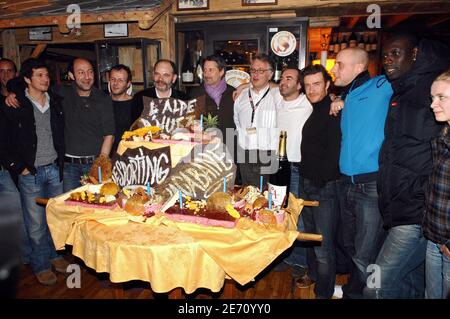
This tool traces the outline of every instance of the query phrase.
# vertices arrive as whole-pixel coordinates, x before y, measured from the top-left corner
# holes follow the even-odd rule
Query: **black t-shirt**
[[[115,126],[114,113],[111,98],[93,86],[89,97],[82,97],[78,95],[74,84],[68,86],[59,86],[55,87],[55,92],[63,98],[62,104],[64,112],[65,122],[65,137],[66,153],[71,155],[80,156],[95,156],[100,153],[104,136],[115,134]]]
[[[113,147],[112,146],[111,156],[116,153],[117,148],[122,136],[125,131],[129,130],[130,127],[135,120],[132,115],[132,111],[133,103],[132,99],[124,101],[112,101],[113,105],[115,121],[116,130],[115,135],[115,139]]]

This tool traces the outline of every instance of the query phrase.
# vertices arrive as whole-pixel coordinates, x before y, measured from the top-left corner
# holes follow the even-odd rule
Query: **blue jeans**
[[[380,286],[372,288],[367,287],[363,290],[365,298],[382,299],[387,299],[424,298],[424,290],[425,278],[424,265],[427,240],[423,237],[420,225],[404,225],[391,228],[381,249],[375,263],[379,267],[380,281]]]
[[[284,260],[284,262],[292,266],[298,266],[306,268],[307,266],[307,251],[304,243],[299,241],[295,241],[287,256]],[[301,198],[301,192],[300,194],[301,186],[301,179],[298,166],[291,164],[290,188],[290,192],[294,194],[297,198]],[[297,230],[301,232],[305,232],[305,228],[303,216],[303,212],[299,218],[297,226]]]
[[[428,241],[427,245],[426,258],[426,263],[425,267],[426,273],[426,284],[425,297],[428,299],[450,299],[450,258],[444,255],[440,250],[441,245],[435,243],[429,240]]]
[[[385,235],[383,228],[382,218],[378,208],[378,198],[376,181],[365,183],[354,184],[346,180],[341,179],[338,183],[339,187],[339,193],[344,235],[344,244],[345,248],[352,258],[352,263],[350,271],[350,276],[347,284],[343,286],[343,297],[348,298],[357,299],[362,298],[362,293],[366,283],[366,279],[369,274],[367,270],[368,265],[374,262],[378,254],[378,252]]]
[[[0,270],[6,267],[8,272],[12,267],[20,265],[21,251],[21,245],[24,234],[23,217],[19,193],[8,171],[4,169],[0,169],[0,251]]]
[[[310,267],[310,271],[316,274],[315,294],[317,299],[328,299],[332,297],[334,292],[336,272],[336,255],[335,242],[338,218],[339,214],[339,202],[336,181],[331,181],[327,183],[322,187],[315,186],[310,180],[304,178],[302,188],[304,192],[304,199],[313,201],[315,200],[319,201],[319,207],[304,207],[302,214],[304,219],[306,232],[320,234],[324,237],[321,243],[309,248],[307,257]]]
[[[64,163],[64,169],[63,188],[65,193],[81,186],[80,180],[82,176],[90,171],[92,164],[86,164],[68,163]]]
[[[32,269],[35,274],[51,269],[50,260],[58,258],[47,224],[45,210],[43,206],[36,204],[35,199],[37,197],[49,198],[57,196],[61,194],[63,190],[63,186],[59,176],[59,170],[57,164],[50,164],[50,165],[37,167],[36,175],[29,174],[25,175],[19,175],[19,187],[24,215],[24,220],[30,243],[32,248],[30,259]]]

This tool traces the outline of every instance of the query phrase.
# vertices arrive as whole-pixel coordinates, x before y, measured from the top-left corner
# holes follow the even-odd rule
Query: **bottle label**
[[[185,82],[193,82],[193,73],[191,72],[184,72],[186,73],[182,73],[182,81]]]
[[[282,204],[287,192],[287,186],[282,186],[274,185],[270,183],[268,183],[268,187],[269,191],[272,195],[273,206],[276,207],[281,207]]]
[[[274,81],[280,81],[282,72],[281,70],[276,70],[275,73],[274,77]]]

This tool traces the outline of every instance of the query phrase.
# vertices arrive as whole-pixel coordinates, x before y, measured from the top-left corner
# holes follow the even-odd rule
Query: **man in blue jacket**
[[[344,244],[352,258],[353,263],[348,283],[343,287],[343,298],[362,298],[362,292],[366,282],[368,267],[375,259],[384,236],[382,226],[382,221],[378,206],[377,183],[378,157],[384,136],[384,126],[390,98],[392,94],[391,86],[384,76],[371,78],[367,70],[369,59],[368,55],[364,50],[357,48],[349,48],[339,52],[336,58],[336,63],[332,70],[336,78],[335,85],[343,88],[342,100],[335,101],[332,106],[342,108],[345,101],[345,107],[342,112],[341,121],[342,140],[339,163],[342,176],[339,183],[341,208],[344,227]]]

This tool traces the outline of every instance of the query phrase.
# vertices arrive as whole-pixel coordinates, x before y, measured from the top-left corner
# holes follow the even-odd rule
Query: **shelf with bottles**
[[[335,56],[339,51],[344,49],[348,47],[358,47],[364,50],[370,54],[376,54],[378,51],[378,42],[379,36],[377,31],[351,31],[347,32],[342,32],[332,33],[329,38],[328,49],[328,56]]]
[[[180,82],[181,86],[197,86],[203,82],[203,70],[202,68],[204,48],[203,31],[191,31],[187,32],[179,32],[179,64],[180,68],[178,72],[180,76]]]

